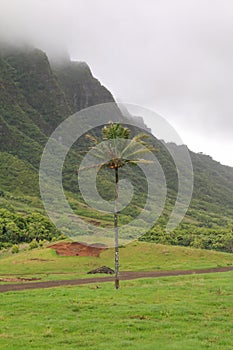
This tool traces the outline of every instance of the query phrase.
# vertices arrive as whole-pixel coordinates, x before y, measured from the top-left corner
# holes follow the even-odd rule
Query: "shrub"
[[[11,252],[13,254],[15,254],[19,252],[19,246],[16,244],[15,243],[12,247]]]
[[[39,244],[36,239],[34,239],[30,242],[29,247],[30,251],[32,249],[38,248],[39,246]]]

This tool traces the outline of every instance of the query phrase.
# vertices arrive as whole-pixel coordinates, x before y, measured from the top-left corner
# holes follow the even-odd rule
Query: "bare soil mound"
[[[60,242],[49,246],[49,248],[55,249],[57,255],[62,256],[90,256],[99,257],[100,253],[105,250],[107,249],[107,247],[103,245],[97,244],[93,245],[89,245],[84,243],[76,242]]]
[[[86,274],[96,274],[100,273],[107,274],[114,274],[115,272],[114,270],[106,266],[101,266],[103,267],[100,267],[96,269],[90,271]]]

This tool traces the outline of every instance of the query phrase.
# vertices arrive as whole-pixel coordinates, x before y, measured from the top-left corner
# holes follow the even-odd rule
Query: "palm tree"
[[[118,225],[118,212],[117,208],[118,192],[119,172],[119,168],[123,167],[126,163],[123,157],[119,155],[117,151],[117,147],[114,147],[113,150],[112,158],[109,163],[109,168],[115,170],[115,183],[114,206],[114,222],[115,244],[115,288],[118,289],[119,287],[119,258]],[[124,127],[120,124],[115,124],[111,123],[108,127],[106,126],[102,129],[103,136],[103,140],[116,140],[117,138],[124,139],[129,139],[130,135],[130,130]]]
[[[153,147],[145,143],[142,139],[148,136],[142,132],[131,139],[130,138],[130,130],[119,123],[111,123],[108,125],[103,127],[102,132],[102,141],[107,141],[100,143],[99,140],[90,134],[86,135],[87,138],[95,143],[95,145],[101,145],[95,151],[95,157],[101,162],[92,166],[93,167],[99,167],[103,166],[108,168],[114,170],[115,176],[114,206],[114,223],[115,245],[115,288],[119,289],[119,253],[118,220],[118,208],[119,176],[119,169],[130,163],[132,164],[143,163],[150,163],[152,161],[140,158],[141,155],[154,149]]]

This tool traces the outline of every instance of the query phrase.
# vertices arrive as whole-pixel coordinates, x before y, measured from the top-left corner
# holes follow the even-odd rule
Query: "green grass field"
[[[232,324],[233,302],[232,272],[203,275],[198,275],[127,281],[121,282],[121,290],[114,290],[111,283],[102,283],[97,286],[93,285],[18,292],[9,292],[1,295],[0,327],[0,348],[8,350],[27,349],[67,349],[116,350],[120,349],[153,350],[197,350],[201,349],[228,350],[233,349],[233,329]]]
[[[153,278],[122,281],[120,290],[115,290],[113,283],[104,283],[92,284],[75,287],[63,287],[2,293],[0,313],[0,349],[6,350],[51,349],[55,350],[64,349],[116,350],[120,349],[153,350],[200,350],[204,349],[223,350],[231,350],[233,346],[233,272],[211,274]],[[102,253],[99,258],[89,257],[58,257],[52,249],[42,248],[13,254],[5,253],[0,255],[0,276],[28,276],[39,277],[43,280],[61,279],[92,276],[85,274],[92,268],[106,265],[113,267],[114,251],[110,249]],[[224,253],[138,242],[134,242],[120,250],[121,270],[136,271],[187,269],[233,265],[233,255]]]

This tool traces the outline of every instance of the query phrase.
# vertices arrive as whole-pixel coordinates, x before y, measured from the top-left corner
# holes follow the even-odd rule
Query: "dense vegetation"
[[[8,246],[17,245],[21,243],[29,243],[36,239],[37,242],[44,241],[50,241],[55,238],[59,238],[60,234],[56,227],[51,223],[49,219],[39,213],[35,213],[24,215],[10,211],[6,209],[0,209],[0,249],[10,247]]]
[[[46,216],[39,198],[38,173],[39,163],[43,148],[49,135],[60,122],[73,112],[97,103],[114,101],[110,92],[106,89],[93,77],[89,68],[86,64],[65,60],[59,64],[50,64],[46,55],[39,50],[18,50],[6,48],[0,51],[0,162],[1,166],[0,179],[0,202],[2,209],[0,215],[0,247],[24,241],[28,242],[34,238],[39,239],[53,239],[63,232],[58,233]],[[163,143],[155,139],[149,140],[156,150],[156,155],[164,171],[168,188],[168,197],[163,214],[153,228],[141,239],[176,245],[192,246],[208,249],[214,249],[232,252],[233,248],[232,216],[233,208],[233,169],[222,165],[206,155],[190,152],[194,169],[194,190],[192,202],[185,218],[174,232],[167,233],[165,229],[166,223],[175,201],[177,192],[177,174],[171,157],[166,150]],[[83,153],[90,145],[83,136],[72,148],[67,156],[63,170],[63,184],[70,204],[73,210],[88,221],[94,220],[101,226],[112,224],[112,218],[110,214],[101,214],[85,205],[77,185],[76,169]],[[135,187],[135,193],[131,205],[127,206],[119,216],[119,224],[128,222],[139,213],[145,202],[146,194],[146,183],[142,173],[138,170],[127,167],[122,173],[123,177],[129,178]],[[113,199],[113,174],[109,171],[101,169],[97,178],[97,187],[102,196],[107,199]],[[98,135],[99,131],[94,129],[93,134]],[[132,130],[133,135],[138,130]]]

